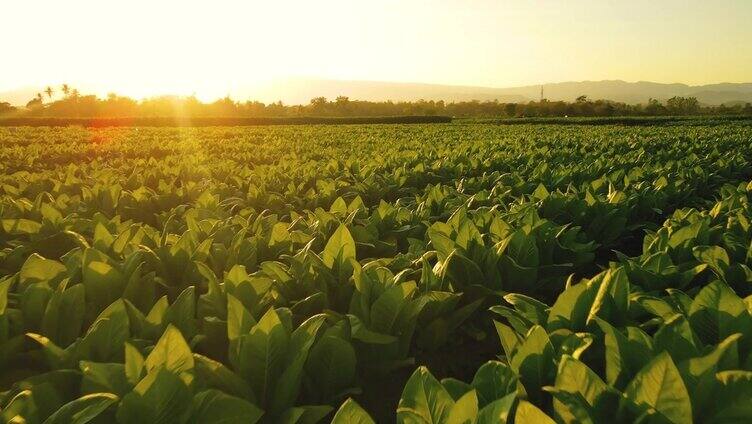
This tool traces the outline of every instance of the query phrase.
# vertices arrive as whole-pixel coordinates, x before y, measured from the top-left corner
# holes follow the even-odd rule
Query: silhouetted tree
[[[323,97],[315,97],[306,105],[285,105],[281,101],[269,104],[256,101],[237,102],[227,96],[210,103],[203,103],[194,96],[185,97],[165,96],[146,99],[140,101],[110,93],[104,100],[92,95],[83,95],[65,83],[60,90],[64,93],[63,97],[45,104],[41,93],[28,103],[24,113],[30,116],[65,117],[168,117],[172,116],[197,117],[269,117],[322,116],[361,117],[411,115],[445,115],[459,117],[493,118],[504,117],[621,116],[650,116],[674,114],[738,115],[745,114],[752,115],[752,105],[730,104],[719,106],[701,106],[695,97],[675,97],[664,102],[651,98],[647,104],[632,105],[608,100],[590,100],[585,95],[577,97],[574,102],[544,100],[517,104],[475,100],[455,102],[424,100],[395,102],[389,101],[376,102],[350,99],[346,96],[339,96],[332,102]],[[51,86],[43,91],[50,97]]]
[[[14,112],[18,109],[7,102],[0,102],[0,115],[9,114]]]
[[[27,102],[26,107],[31,110],[37,110],[42,108],[43,106],[43,102],[41,93],[37,93],[36,97],[31,100]]]

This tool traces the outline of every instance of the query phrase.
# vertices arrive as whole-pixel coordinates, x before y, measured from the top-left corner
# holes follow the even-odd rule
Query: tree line
[[[227,97],[208,103],[202,102],[194,96],[182,97],[164,96],[138,100],[112,93],[103,99],[93,95],[83,95],[76,89],[64,83],[58,91],[50,86],[28,102],[25,107],[17,108],[6,102],[0,102],[0,115],[18,117],[148,118],[173,116],[238,118],[243,117],[261,118],[274,117],[331,117],[446,116],[470,118],[557,117],[659,116],[684,115],[752,115],[751,103],[715,106],[701,105],[695,97],[673,97],[665,101],[652,99],[645,104],[629,104],[605,100],[592,100],[583,95],[570,102],[542,100],[523,103],[507,103],[496,101],[469,101],[451,102],[428,100],[421,100],[405,102],[352,100],[342,95],[333,100],[318,96],[305,105],[285,105],[281,101],[267,104],[257,101],[237,101]]]

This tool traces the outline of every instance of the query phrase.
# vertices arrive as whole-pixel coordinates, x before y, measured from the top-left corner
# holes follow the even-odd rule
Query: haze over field
[[[110,91],[137,98],[167,94],[192,95],[206,101],[227,95],[240,100],[251,98],[267,102],[306,103],[313,97],[345,95],[366,100],[413,100],[417,99],[526,101],[540,98],[540,85],[545,83],[544,98],[570,101],[581,94],[631,103],[689,94],[708,104],[751,100],[752,71],[752,2],[741,0],[702,1],[683,0],[615,2],[594,0],[521,2],[481,0],[470,3],[456,0],[426,1],[421,0],[372,2],[339,0],[315,2],[285,0],[274,2],[217,0],[210,8],[197,2],[135,0],[119,6],[86,0],[13,2],[0,15],[0,35],[6,40],[18,40],[3,46],[6,62],[0,75],[0,100],[24,105],[35,92],[48,85],[70,84],[84,91],[104,95]],[[629,84],[614,80],[651,81],[668,85],[647,83]],[[560,81],[601,81],[597,82],[552,84]]]
[[[540,99],[542,87],[544,98],[554,101],[572,101],[582,94],[592,99],[606,99],[630,104],[647,103],[650,98],[664,100],[675,96],[696,97],[700,103],[710,105],[728,104],[752,102],[752,83],[729,83],[694,86],[683,84],[663,84],[650,82],[596,81],[569,82],[504,88],[462,86],[374,81],[351,81],[295,78],[276,80],[254,88],[242,87],[230,90],[226,93],[236,100],[258,100],[267,103],[281,101],[286,104],[307,104],[312,98],[321,96],[332,99],[342,95],[354,99],[373,101],[412,101],[420,99],[430,100],[459,101],[477,100],[481,101],[494,100],[504,103],[522,103]],[[23,105],[38,92],[43,91],[43,87],[30,87],[0,93],[0,99],[18,105]],[[81,91],[106,94],[95,88],[85,89]]]

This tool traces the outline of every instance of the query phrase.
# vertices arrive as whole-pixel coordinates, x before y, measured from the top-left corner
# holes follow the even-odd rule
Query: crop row
[[[315,422],[332,417],[341,422],[395,419],[401,422],[543,422],[590,422],[615,421],[725,422],[752,417],[752,333],[749,298],[752,275],[749,187],[752,134],[748,128],[729,124],[712,128],[490,127],[484,125],[219,129],[152,129],[106,130],[9,128],[0,130],[3,173],[0,179],[0,348],[0,417],[31,422]]]

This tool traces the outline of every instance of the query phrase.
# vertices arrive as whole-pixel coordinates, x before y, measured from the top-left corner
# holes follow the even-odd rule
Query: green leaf
[[[82,258],[83,265],[82,272],[82,281],[86,289],[86,301],[98,307],[102,307],[109,304],[118,299],[127,283],[126,279],[122,272],[114,267],[111,260],[103,253],[95,249],[90,248],[85,251]]]
[[[509,394],[517,394],[518,378],[514,371],[509,366],[497,361],[488,361],[479,368],[475,374],[471,385],[477,392],[478,403],[480,408],[484,407],[488,404]]]
[[[630,286],[625,269],[622,268],[607,270],[605,274],[601,280],[587,319],[588,322],[592,321],[596,316],[609,320],[611,322],[621,321],[627,316],[629,303]]]
[[[394,325],[407,300],[412,296],[416,289],[415,283],[410,282],[400,284],[389,288],[380,295],[372,305],[370,321],[372,330],[384,334],[392,334]]]
[[[176,327],[169,325],[153,349],[149,354],[144,362],[148,374],[158,367],[163,367],[168,370],[177,373],[191,371],[194,367],[194,359],[190,348],[180,332]]]
[[[5,233],[15,235],[25,235],[38,234],[42,226],[40,223],[27,219],[21,218],[19,219],[4,219],[0,220],[0,225]]]
[[[83,375],[81,386],[83,393],[107,392],[122,396],[128,393],[132,389],[133,385],[128,382],[125,374],[124,365],[119,363],[99,363],[87,361],[81,361],[79,367]]]
[[[702,422],[713,423],[738,423],[749,422],[749,419],[752,415],[752,382],[752,372],[748,371],[734,370],[736,371],[724,371],[717,374],[716,377],[717,384],[713,386],[713,395],[714,401],[709,411],[700,411],[701,416],[706,418]]]
[[[251,402],[255,402],[255,397],[249,384],[222,363],[198,354],[194,354],[195,371],[197,378],[201,380],[207,387],[218,389],[228,394],[245,399]]]
[[[726,250],[718,246],[695,246],[692,251],[693,254],[697,260],[708,265],[719,277],[723,276],[726,269],[730,265],[730,260]]]
[[[652,356],[652,352],[649,346],[644,345],[641,340],[624,334],[600,318],[596,318],[596,322],[604,334],[604,338],[606,369],[606,381],[611,385],[619,389],[624,388],[631,379],[642,367],[645,359]]]
[[[560,361],[554,389],[554,409],[557,413],[557,417],[566,422],[574,422],[581,421],[582,414],[593,419],[606,420],[617,406],[619,394],[604,383],[599,376],[582,362],[568,355],[563,355]]]
[[[695,336],[687,320],[681,315],[676,315],[665,322],[663,326],[658,330],[654,336],[654,344],[656,352],[665,351],[678,361],[699,355],[699,351]]]
[[[356,247],[355,242],[346,226],[343,224],[340,225],[328,241],[325,247],[322,257],[323,262],[331,269],[335,263],[343,263],[350,259],[356,259]]]
[[[409,423],[417,421],[428,423],[442,423],[446,421],[455,403],[439,381],[434,378],[426,367],[420,366],[411,376],[404,387],[397,411],[397,423]]]
[[[351,398],[348,398],[338,410],[332,420],[331,424],[375,424],[375,422],[365,410]]]
[[[115,395],[108,393],[96,393],[94,394],[86,395],[79,398],[64,405],[44,421],[44,424],[84,424],[90,422],[120,399]]]
[[[36,253],[32,253],[27,259],[22,266],[20,271],[19,278],[21,285],[26,285],[41,282],[49,283],[53,282],[57,282],[65,276],[67,271],[66,267],[61,263],[57,261],[44,258]]]
[[[570,287],[560,294],[556,301],[549,311],[546,327],[549,331],[553,331],[562,328],[568,329],[572,331],[580,331],[585,329],[585,325],[597,292],[596,286],[590,283],[582,282]],[[595,280],[603,277],[602,273],[592,279]]]
[[[102,312],[89,329],[79,345],[78,351],[82,358],[89,359],[96,362],[119,362],[123,360],[124,351],[122,346],[130,335],[130,322],[127,310],[125,304],[122,300],[117,300],[109,306]]]
[[[510,394],[502,398],[496,400],[483,407],[478,413],[477,424],[484,424],[503,423],[508,422],[511,413],[517,399],[515,394]]]
[[[256,323],[255,320],[251,314],[238,299],[227,293],[227,333],[228,339],[232,342],[242,335],[247,334]]]
[[[10,286],[13,281],[12,277],[8,277],[0,281],[0,316],[6,315],[5,314],[8,303],[8,294]]]
[[[521,338],[511,327],[494,320],[494,324],[503,349],[506,357],[509,361],[513,357],[518,347],[522,342]]]
[[[441,384],[450,395],[455,401],[459,400],[462,396],[473,389],[471,385],[457,379],[453,378],[445,378],[441,380]]]
[[[522,399],[518,404],[515,413],[514,424],[553,424],[556,422],[533,404]]]
[[[125,368],[124,370],[127,380],[133,385],[137,384],[142,378],[144,370],[144,357],[138,349],[129,343],[124,343],[125,353]]]
[[[122,424],[162,424],[185,423],[191,411],[192,397],[188,388],[179,376],[161,367],[150,373],[136,385],[132,392],[123,397],[117,413],[118,422]]]
[[[356,370],[356,358],[355,351],[350,343],[337,337],[325,336],[317,342],[311,350],[306,367],[308,373],[316,387],[316,391],[322,400],[328,401],[353,384]]]
[[[242,377],[249,381],[261,406],[265,406],[272,396],[276,382],[285,368],[290,336],[274,308],[270,308],[252,329],[250,333],[238,338],[237,370]]]
[[[193,413],[191,417],[191,422],[197,424],[231,424],[240,423],[253,424],[259,421],[264,412],[256,406],[246,400],[223,393],[215,389],[209,389],[195,395],[193,399]]]
[[[275,416],[289,407],[293,406],[299,395],[301,383],[304,372],[304,367],[309,357],[310,350],[316,339],[319,331],[325,320],[325,315],[315,315],[304,322],[292,333],[288,349],[288,356],[287,363],[284,370],[281,375],[277,380],[274,390],[274,395],[269,412]]]
[[[520,376],[520,379],[528,394],[532,398],[537,398],[537,395],[542,387],[553,382],[556,372],[556,366],[554,360],[554,349],[545,330],[540,326],[534,326],[527,335],[513,357],[511,358],[510,365],[515,372]]]
[[[689,312],[689,322],[698,335],[705,343],[714,344],[740,330],[737,326],[741,323],[739,319],[742,315],[749,316],[744,301],[740,298],[723,282],[716,280],[701,289],[692,302]]]
[[[644,367],[635,377],[625,390],[625,396],[647,412],[655,412],[674,423],[692,423],[692,409],[689,395],[679,372],[671,358],[666,352],[662,352]]]
[[[478,399],[475,390],[471,390],[463,395],[453,406],[447,418],[447,424],[473,424],[478,414]]]

